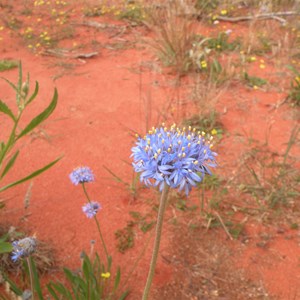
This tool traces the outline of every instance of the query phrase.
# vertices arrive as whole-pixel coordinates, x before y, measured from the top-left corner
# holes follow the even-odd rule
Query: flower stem
[[[99,222],[96,216],[94,216],[94,219],[96,223],[98,231],[100,238],[101,241],[104,249],[107,260],[108,264],[109,262],[109,256],[106,245],[104,241],[104,240],[101,230]],[[91,203],[90,197],[89,196],[86,190],[84,183],[82,185],[84,193],[89,203]]]
[[[142,300],[147,300],[150,290],[152,282],[154,275],[156,263],[158,256],[159,249],[162,230],[163,220],[167,202],[168,197],[169,187],[167,184],[165,184],[161,195],[159,208],[156,227],[156,231],[154,245],[150,267],[146,284],[145,286],[143,295]]]
[[[30,257],[27,257],[26,259],[28,267],[29,273],[30,283],[32,295],[32,298],[30,299],[34,300],[34,293],[33,278],[33,272],[31,264]]]

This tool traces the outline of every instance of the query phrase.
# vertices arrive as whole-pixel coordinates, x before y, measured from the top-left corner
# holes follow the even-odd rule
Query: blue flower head
[[[73,171],[69,176],[71,181],[74,185],[78,185],[80,183],[84,183],[93,182],[94,180],[94,176],[90,168],[85,166],[86,167],[79,167],[73,170]]]
[[[97,213],[99,209],[102,209],[102,206],[97,202],[92,201],[86,204],[82,207],[83,212],[85,213],[88,218],[93,218]]]
[[[11,257],[14,262],[15,262],[20,258],[27,257],[33,253],[35,252],[36,247],[37,243],[35,238],[31,237],[26,237],[26,238],[16,241],[15,240],[12,244],[13,248],[12,257]]]
[[[216,167],[215,158],[217,154],[211,150],[213,136],[208,136],[203,132],[198,132],[190,127],[186,130],[185,128],[179,130],[174,123],[170,128],[164,127],[154,128],[154,126],[144,138],[138,137],[135,147],[132,148],[133,166],[136,172],[140,173],[140,180],[149,186],[159,186],[161,191],[166,184],[173,188],[178,188],[185,191],[187,196],[194,185],[202,181],[205,174],[211,174],[209,167]]]

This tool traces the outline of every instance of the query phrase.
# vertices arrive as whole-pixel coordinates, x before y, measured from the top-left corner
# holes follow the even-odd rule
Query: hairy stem
[[[150,267],[147,280],[144,291],[143,295],[142,300],[147,300],[150,290],[152,282],[154,275],[156,263],[158,256],[159,249],[162,230],[163,220],[167,202],[168,197],[169,187],[166,183],[164,187],[161,197],[160,202],[158,214],[156,227],[156,231],[154,245]]]

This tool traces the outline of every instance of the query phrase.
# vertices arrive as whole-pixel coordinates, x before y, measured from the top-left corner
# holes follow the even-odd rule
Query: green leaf
[[[55,108],[57,104],[58,94],[56,88],[51,102],[49,106],[40,114],[33,119],[18,136],[17,139],[19,139],[23,136],[27,134],[31,131],[46,119],[51,115]]]
[[[8,106],[4,102],[0,100],[0,112],[2,112],[10,117],[15,123],[16,119],[14,115]]]
[[[59,161],[62,157],[60,157],[55,160],[42,168],[35,171],[29,175],[19,180],[9,184],[1,188],[0,187],[0,192],[7,190],[7,189],[22,183],[37,176],[47,170]]]
[[[52,289],[52,284],[51,283],[47,285],[47,288],[49,292],[55,300],[60,300],[60,299],[57,295],[53,288]]]
[[[10,244],[12,243],[4,242],[0,242],[0,254],[7,253],[11,252],[13,249],[12,245]]]
[[[8,172],[12,167],[14,164],[19,154],[19,149],[10,159],[4,169],[0,177],[1,180]]]
[[[34,100],[38,93],[39,89],[39,85],[37,81],[36,82],[35,89],[33,93],[30,97],[26,102],[26,106],[32,102]]]
[[[128,297],[129,291],[125,291],[121,296],[119,299],[119,300],[123,300],[126,299],[127,295]]]
[[[119,285],[121,276],[121,272],[119,267],[118,267],[116,276],[114,284],[114,291],[116,291]]]

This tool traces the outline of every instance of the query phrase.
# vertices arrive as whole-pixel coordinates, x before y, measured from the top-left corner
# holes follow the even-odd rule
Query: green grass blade
[[[14,164],[19,154],[19,149],[11,158],[8,162],[3,171],[0,177],[0,179],[4,178],[4,177],[12,167]]]
[[[27,134],[31,131],[46,119],[51,115],[55,108],[57,104],[58,94],[56,88],[51,102],[49,106],[40,114],[33,119],[18,136],[17,139],[19,139],[23,136]]]
[[[0,192],[7,190],[7,189],[22,183],[31,179],[37,176],[47,170],[58,162],[62,157],[59,157],[59,158],[50,163],[42,168],[35,171],[29,175],[19,180],[9,184],[1,188],[0,187]]]

